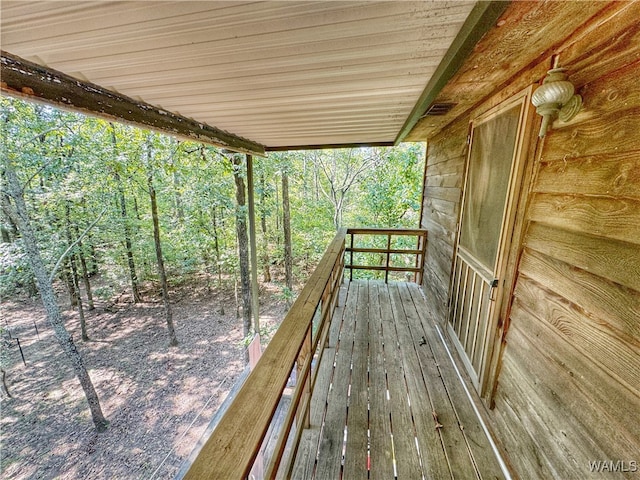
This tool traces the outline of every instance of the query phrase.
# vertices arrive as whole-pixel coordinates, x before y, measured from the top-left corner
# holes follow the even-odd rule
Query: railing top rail
[[[397,235],[422,236],[427,234],[427,230],[419,228],[418,229],[400,228],[402,229],[384,228],[377,228],[374,227],[370,228],[348,228],[346,231],[347,234],[364,234],[387,235]]]
[[[223,479],[241,479],[248,475],[277,406],[278,402],[310,326],[326,285],[329,281],[336,261],[343,251],[346,230],[342,229],[337,234],[325,253],[316,269],[289,311],[257,364],[238,393],[235,399],[187,472],[184,480]]]

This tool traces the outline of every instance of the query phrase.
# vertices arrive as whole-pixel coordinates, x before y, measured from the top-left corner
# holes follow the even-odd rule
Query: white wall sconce
[[[541,86],[536,89],[531,98],[532,103],[536,108],[536,112],[543,117],[541,128],[539,134],[540,138],[544,137],[553,120],[557,118],[564,122],[568,122],[578,113],[582,106],[582,96],[575,94],[575,86],[570,82],[564,68],[555,68],[549,70]]]

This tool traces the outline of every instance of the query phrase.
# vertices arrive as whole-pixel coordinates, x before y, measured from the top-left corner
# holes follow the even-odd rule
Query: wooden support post
[[[254,332],[259,335],[260,333],[259,310],[259,290],[257,276],[258,267],[257,262],[256,231],[255,218],[254,186],[253,175],[253,156],[248,154],[246,156],[247,179],[248,201],[249,225],[250,260],[251,260],[251,295],[252,309],[254,320]]]

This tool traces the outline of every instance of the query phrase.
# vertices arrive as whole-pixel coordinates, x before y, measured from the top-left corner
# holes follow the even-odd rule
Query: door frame
[[[537,143],[535,134],[536,120],[535,110],[530,101],[535,85],[531,85],[506,99],[504,93],[493,96],[473,111],[470,116],[468,140],[463,181],[463,190],[458,216],[449,291],[449,309],[454,301],[454,282],[458,253],[461,230],[463,211],[466,199],[474,127],[489,120],[519,103],[523,104],[514,150],[514,159],[511,166],[509,185],[503,213],[503,226],[498,243],[498,251],[494,268],[499,283],[495,290],[489,307],[487,333],[485,341],[485,351],[479,372],[475,373],[459,340],[449,321],[450,311],[447,320],[447,329],[456,348],[481,397],[492,407],[492,401],[500,368],[500,359],[508,324],[508,317],[510,310],[523,234],[525,206],[528,200]]]

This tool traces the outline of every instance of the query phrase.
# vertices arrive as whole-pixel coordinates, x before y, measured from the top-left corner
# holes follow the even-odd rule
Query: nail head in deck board
[[[429,448],[421,448],[419,457],[416,448],[416,435],[430,435],[437,440],[440,432],[446,428],[447,434],[460,436],[459,452],[466,457],[466,461],[453,473],[455,478],[475,477],[475,471],[464,442],[464,432],[460,429],[453,406],[446,393],[443,382],[429,346],[416,347],[414,340],[407,341],[407,335],[416,338],[412,328],[424,333],[421,316],[416,311],[428,308],[416,285],[400,283],[387,285],[377,281],[355,281],[349,283],[351,300],[356,300],[352,292],[358,290],[356,305],[348,302],[343,318],[333,318],[334,322],[346,327],[345,322],[356,320],[355,330],[343,337],[355,349],[368,344],[369,383],[370,475],[371,479],[393,478],[391,435],[391,418],[395,418],[394,439],[399,478],[420,478],[420,474],[407,477],[406,464],[411,455],[422,459],[422,465],[417,461],[415,468],[432,479],[452,478],[441,443],[439,455],[431,456]],[[427,388],[435,383],[440,384],[446,398],[444,404],[450,413],[451,425],[436,430],[432,414],[433,408],[428,403]],[[481,470],[484,461],[492,462],[493,454],[485,437],[469,437],[479,441],[480,445],[470,442],[475,457],[489,453],[490,459],[477,460]],[[416,357],[416,349],[429,352],[435,373],[431,376],[421,370],[419,361]],[[356,337],[360,334],[357,324],[358,316],[364,314],[364,310],[368,310],[368,341]],[[409,428],[398,426],[399,410],[403,410],[409,414]],[[328,406],[327,418],[337,412],[339,417],[345,414],[344,405],[336,407]],[[344,429],[336,428],[333,441],[342,448]],[[353,350],[349,358],[354,364],[354,372],[359,368],[354,363],[366,357]],[[391,402],[386,399],[387,377],[390,383]],[[316,478],[335,478],[323,476],[325,469],[317,471]],[[346,457],[343,478],[359,478],[347,474]],[[428,472],[441,471],[446,475],[434,475],[430,477]],[[405,394],[400,400],[395,393],[399,390]],[[414,398],[413,393],[420,393],[419,387],[423,398]],[[410,409],[406,398],[408,394],[412,397]],[[473,431],[473,425],[465,425],[465,430]],[[394,366],[401,372],[393,377]],[[366,459],[366,448],[359,454]],[[364,304],[365,308],[359,314],[357,309]],[[356,405],[349,403],[349,416],[352,408]],[[387,362],[391,371],[384,372]],[[415,290],[416,300],[409,294]],[[344,427],[344,418],[337,422]],[[383,321],[383,312],[388,318]],[[468,401],[465,396],[459,401]],[[441,417],[447,416],[443,410]]]
[[[327,405],[327,399],[333,372],[333,365],[335,358],[335,347],[327,347],[323,353],[322,360],[318,366],[318,375],[312,395],[310,407],[310,428],[305,430],[302,435],[300,446],[296,455],[292,471],[292,478],[295,479],[305,480],[311,478],[314,470],[319,446],[320,434]],[[341,315],[342,312],[335,311],[334,315]]]
[[[8,95],[38,102],[43,102],[60,108],[73,110],[84,114],[132,124],[140,128],[147,128],[195,142],[206,143],[244,153],[265,156],[265,150],[262,145],[207,125],[113,92],[94,84],[78,80],[61,72],[50,69],[25,60],[3,51],[1,59],[2,92]]]

